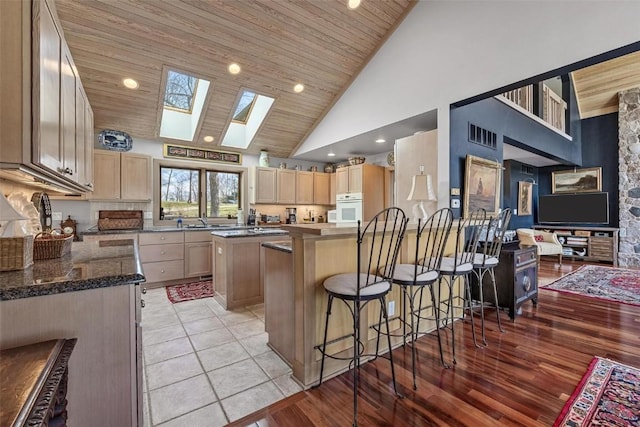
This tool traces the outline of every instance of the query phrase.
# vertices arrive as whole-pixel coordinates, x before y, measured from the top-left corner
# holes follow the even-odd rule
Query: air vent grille
[[[468,138],[470,142],[485,146],[491,148],[495,150],[497,143],[497,135],[496,133],[480,127],[469,122],[469,134]]]
[[[525,175],[531,175],[531,177],[534,173],[534,169],[533,166],[525,165],[521,165],[521,173]]]

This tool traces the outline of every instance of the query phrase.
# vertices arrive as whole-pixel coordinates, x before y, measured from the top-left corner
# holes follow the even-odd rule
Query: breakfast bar
[[[294,377],[305,387],[310,387],[317,383],[319,376],[321,354],[315,347],[322,343],[327,302],[327,294],[323,287],[323,281],[332,275],[349,272],[355,272],[357,264],[357,227],[356,223],[338,224],[321,223],[323,224],[294,224],[281,226],[288,231],[291,238],[293,262],[293,300],[294,338],[293,355],[290,361]],[[350,353],[352,346],[352,339],[342,339],[350,336],[352,329],[351,316],[347,307],[343,304],[334,304],[329,327],[327,352],[339,356],[344,356]],[[367,354],[375,351],[377,333],[372,327],[378,323],[380,309],[373,305],[363,308],[361,326]],[[395,308],[389,311],[391,333],[401,333],[400,313],[405,307],[401,290],[395,285],[385,299]],[[415,253],[416,235],[416,225],[409,223],[398,262],[406,262],[412,258]],[[325,362],[325,377],[336,375],[348,369],[348,362],[328,358]],[[402,338],[392,336],[392,346],[400,345]],[[425,307],[431,304],[426,293],[420,307]],[[420,329],[426,332],[436,327],[433,322]],[[448,252],[454,251],[454,243],[450,240],[447,248]],[[385,352],[386,340],[381,340],[381,347]],[[443,293],[438,299],[445,299],[447,294]],[[268,317],[269,308],[267,303],[265,309]]]

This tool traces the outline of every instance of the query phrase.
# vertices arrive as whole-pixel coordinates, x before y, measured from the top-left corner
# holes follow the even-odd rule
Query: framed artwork
[[[576,169],[561,171],[556,171],[552,172],[552,194],[563,193],[602,192],[602,167],[594,167],[592,168]]]
[[[524,181],[518,181],[518,216],[528,216],[532,215],[532,199],[533,183]]]
[[[483,208],[487,211],[487,216],[494,216],[498,214],[500,201],[501,189],[502,166],[499,162],[470,155],[466,156],[464,197],[463,216],[466,218],[471,211],[479,208]]]

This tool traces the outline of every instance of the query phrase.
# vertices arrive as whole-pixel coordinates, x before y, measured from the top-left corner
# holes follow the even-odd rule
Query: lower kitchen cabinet
[[[191,232],[185,232],[184,255],[184,278],[207,276],[212,275],[212,237],[210,231],[193,231]]]
[[[152,233],[139,233],[139,249],[140,259],[146,280],[149,283],[170,281],[184,278],[184,232],[156,232]]]

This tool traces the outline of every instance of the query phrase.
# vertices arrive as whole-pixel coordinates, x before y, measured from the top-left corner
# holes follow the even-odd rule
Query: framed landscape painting
[[[518,181],[518,216],[527,216],[532,215],[532,197],[533,183],[524,181]]]
[[[552,194],[563,193],[602,192],[602,167],[594,167],[592,168],[576,169],[561,171],[556,171],[552,172]]]
[[[477,209],[482,208],[486,210],[487,216],[494,216],[498,214],[500,201],[501,189],[502,165],[498,162],[470,155],[466,156],[464,198],[463,217],[468,217],[469,213]]]

